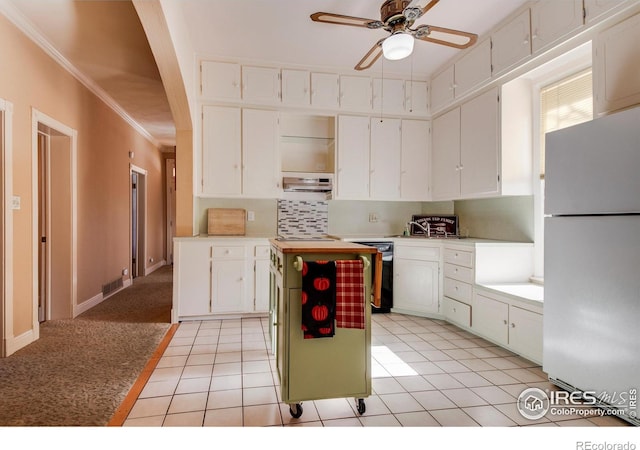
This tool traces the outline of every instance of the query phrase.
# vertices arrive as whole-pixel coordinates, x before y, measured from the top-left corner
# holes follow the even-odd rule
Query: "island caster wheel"
[[[357,409],[359,414],[361,415],[365,413],[366,409],[364,399],[358,399],[357,402]]]
[[[291,416],[294,418],[300,418],[303,412],[303,410],[301,404],[297,403],[299,404],[291,405],[290,404],[290,408],[289,408]],[[294,405],[295,407],[295,412],[294,409]]]

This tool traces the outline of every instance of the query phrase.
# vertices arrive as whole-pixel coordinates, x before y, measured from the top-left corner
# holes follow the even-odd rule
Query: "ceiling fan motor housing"
[[[399,21],[403,23],[407,20],[403,14],[404,9],[412,2],[409,0],[386,0],[382,5],[380,10],[381,16],[381,21],[388,26],[394,26]]]

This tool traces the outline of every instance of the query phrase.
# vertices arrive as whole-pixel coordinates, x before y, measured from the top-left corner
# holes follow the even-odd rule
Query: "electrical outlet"
[[[123,268],[122,270],[122,274],[123,276],[127,276],[129,272],[128,269],[129,268]]]
[[[13,196],[12,199],[12,209],[15,210],[20,210],[21,208],[21,197],[19,196]]]
[[[374,212],[370,213],[369,214],[369,222],[371,223],[375,223],[379,221],[378,213]]]
[[[255,221],[255,212],[253,211],[248,211],[247,214],[247,221]]]

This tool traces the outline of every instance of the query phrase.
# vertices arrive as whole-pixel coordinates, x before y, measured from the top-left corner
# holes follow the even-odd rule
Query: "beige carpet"
[[[0,359],[0,426],[105,426],[122,402],[170,327],[170,315],[172,292],[172,267],[166,266],[145,277],[136,278],[130,287],[121,291],[75,319],[44,322],[40,327],[40,339],[6,358]]]

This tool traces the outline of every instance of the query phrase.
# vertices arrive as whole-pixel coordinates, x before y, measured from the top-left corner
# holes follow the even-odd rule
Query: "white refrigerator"
[[[586,393],[597,398],[601,407],[616,409],[620,417],[639,426],[636,395],[640,387],[640,107],[546,134],[545,194],[545,224],[545,281],[543,333],[543,368],[552,382],[566,390]]]

